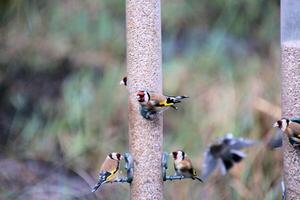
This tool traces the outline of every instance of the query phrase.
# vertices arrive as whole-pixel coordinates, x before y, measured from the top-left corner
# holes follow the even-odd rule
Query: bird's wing
[[[100,169],[99,175],[99,179],[97,183],[94,187],[92,191],[93,192],[95,192],[101,185],[114,179],[115,176],[118,171],[119,167],[119,161],[114,160],[109,158],[110,157],[106,157],[106,158],[103,163]]]
[[[204,160],[202,166],[202,175],[203,179],[207,179],[207,178],[215,169],[217,165],[217,159],[210,153],[208,149],[207,149],[204,154]]]
[[[291,129],[292,129],[293,133],[293,135],[294,135],[300,138],[300,124],[299,124],[295,122],[290,122],[288,127]]]
[[[234,163],[231,159],[222,159],[222,160],[221,164],[222,163],[221,167],[222,165],[221,169],[222,175],[225,175],[227,171],[233,167]],[[224,170],[225,168],[225,172]]]
[[[292,120],[290,121],[300,124],[300,118],[294,118],[289,120]]]
[[[103,184],[109,181],[107,181],[108,177],[112,174],[111,173],[103,171],[100,171],[99,177],[98,181],[94,187],[93,186],[92,192],[94,192]]]
[[[246,158],[246,154],[243,152],[238,150],[232,149],[230,151],[231,155],[231,159],[236,163],[240,162],[245,156]]]
[[[169,106],[174,104],[172,104],[168,105],[167,101],[167,97],[161,94],[155,93],[150,93],[150,103],[151,101],[152,105],[157,106]]]
[[[272,149],[277,148],[282,146],[282,133],[281,129],[277,129],[276,132],[275,136],[274,136],[270,139],[269,140],[267,144],[268,148]]]
[[[193,168],[191,159],[187,156],[184,157],[186,158],[182,161],[186,163],[186,164],[189,168]]]
[[[109,172],[111,176],[107,177],[108,181],[112,179],[114,174],[116,174],[119,168],[119,161],[114,160],[107,157],[101,167],[100,172],[100,173],[103,172]]]
[[[256,142],[257,144],[257,141],[249,139],[241,138],[234,138],[230,141],[229,146],[232,150],[233,149],[239,150],[240,149],[254,145]]]
[[[223,160],[222,161],[221,159],[217,161],[221,164],[219,164],[221,173],[223,176],[226,175],[227,171],[226,167],[223,161]]]
[[[291,136],[290,138],[289,136],[289,142],[294,146],[300,146],[300,138],[295,136]]]
[[[190,159],[186,157],[184,160],[180,161],[179,166],[178,164],[178,169],[180,169],[182,171],[190,171],[188,170],[192,169],[192,164]]]
[[[100,171],[99,176],[99,182],[103,183],[108,181],[108,177],[112,175],[112,173],[107,171]]]

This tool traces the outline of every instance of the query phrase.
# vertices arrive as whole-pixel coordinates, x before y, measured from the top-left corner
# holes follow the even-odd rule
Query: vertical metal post
[[[126,0],[126,17],[127,39],[127,70],[129,97],[129,142],[130,148],[134,161],[134,166],[133,181],[131,185],[131,199],[155,199],[159,200],[163,199],[163,188],[162,167],[161,163],[162,159],[162,145],[163,141],[162,126],[162,115],[151,121],[143,118],[139,113],[139,106],[135,96],[138,90],[147,90],[162,93],[162,87],[161,51],[161,19],[160,0]]]
[[[281,83],[282,116],[287,118],[300,117],[300,11],[300,0],[281,0],[281,48],[282,54]],[[284,179],[286,191],[286,199],[300,199],[300,151],[293,148],[289,143],[287,137],[284,137],[283,141]]]

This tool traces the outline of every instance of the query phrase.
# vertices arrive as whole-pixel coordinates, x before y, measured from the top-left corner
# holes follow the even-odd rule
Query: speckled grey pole
[[[287,118],[300,117],[300,41],[289,41],[282,44],[282,68],[281,72],[282,80],[281,97],[282,105],[282,116]],[[286,191],[286,199],[300,199],[300,151],[293,148],[289,143],[287,137],[284,137],[283,141],[284,171],[284,179]]]
[[[136,200],[159,200],[163,199],[163,189],[162,168],[161,164],[162,158],[162,145],[163,141],[162,126],[162,115],[151,121],[143,118],[139,113],[139,106],[136,97],[137,90],[148,90],[161,93],[162,89],[161,49],[161,21],[160,0],[126,0],[126,7],[127,43],[127,70],[129,97],[129,142],[130,148],[134,161],[134,171],[133,180],[131,184],[131,199]]]
[[[282,116],[289,118],[300,117],[300,15],[299,11],[300,7],[300,0],[281,0],[281,45],[282,57],[281,80],[281,86]],[[283,163],[284,179],[285,199],[289,200],[300,199],[300,150],[295,150],[290,144],[286,135],[283,140]]]

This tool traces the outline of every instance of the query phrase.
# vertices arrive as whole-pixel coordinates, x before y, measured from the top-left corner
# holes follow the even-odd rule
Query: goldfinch
[[[120,85],[122,85],[127,86],[127,76],[123,77],[124,78],[120,81]]]
[[[175,104],[180,103],[182,99],[188,98],[188,96],[167,96],[160,94],[152,92],[144,91],[138,91],[137,95],[137,99],[141,106],[142,108],[140,109],[146,112],[144,113],[148,113],[145,111],[148,111],[152,113],[152,114],[161,113],[171,107],[174,109],[178,109],[177,108],[175,105]],[[142,112],[140,113],[145,117]]]
[[[103,184],[107,182],[112,182],[116,177],[119,170],[120,160],[124,158],[123,157],[120,153],[114,152],[109,154],[108,154],[100,169],[99,175],[99,179],[97,183],[94,187],[92,191],[93,192],[94,192]]]
[[[241,138],[234,138],[232,134],[230,133],[228,134],[227,134],[223,137],[219,138],[205,150],[204,155],[204,160],[202,166],[202,176],[205,180],[215,169],[219,163],[221,170],[221,172],[224,176],[234,165],[234,164],[239,162],[247,155],[243,152],[239,150],[245,147],[248,147],[256,143],[254,140],[247,139]]]
[[[281,118],[283,119],[279,120],[273,124],[273,127],[276,127],[280,129],[288,136],[289,140],[290,143],[293,147],[298,148],[300,147],[300,118],[293,119]]]
[[[191,178],[194,180],[196,179],[202,182],[203,182],[201,178],[198,177],[196,171],[193,167],[192,163],[190,159],[186,154],[184,151],[180,150],[179,151],[175,151],[170,154],[173,156],[174,162],[174,168],[177,176],[183,176],[187,178]]]

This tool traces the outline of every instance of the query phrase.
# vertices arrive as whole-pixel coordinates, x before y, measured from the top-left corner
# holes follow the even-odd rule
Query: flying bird
[[[294,148],[299,148],[300,146],[300,118],[296,118],[292,119],[282,118],[283,119],[279,120],[273,124],[273,127],[277,127],[278,128],[284,133],[287,135],[290,143]]]
[[[116,177],[118,173],[119,170],[120,160],[124,158],[123,157],[120,153],[114,152],[109,154],[108,154],[102,165],[100,169],[99,175],[99,179],[97,183],[94,187],[92,191],[93,192],[94,192],[103,184],[108,182],[112,182]]]
[[[175,151],[170,154],[173,156],[174,162],[174,168],[177,176],[183,176],[187,178],[191,178],[194,180],[196,179],[202,182],[203,182],[201,178],[197,176],[196,170],[193,167],[192,163],[190,159],[184,151],[180,150],[179,151]]]
[[[283,135],[281,129],[277,129],[275,135],[270,138],[267,142],[267,146],[268,148],[274,150],[272,149],[278,148],[282,146],[282,139]]]
[[[243,148],[251,146],[256,143],[254,140],[247,139],[243,138],[235,138],[230,132],[223,137],[219,138],[212,144],[208,147],[204,153],[204,160],[202,166],[202,177],[205,179],[209,178],[208,177],[217,167],[219,165],[221,169],[221,173],[224,175],[233,167],[235,163],[238,163],[247,155],[243,152],[239,150],[243,149]]]
[[[188,96],[168,96],[152,92],[142,90],[137,92],[137,99],[141,106],[141,113],[144,118],[148,119],[155,114],[159,114],[166,110],[170,108],[177,110],[177,108],[174,104],[180,103],[182,99],[188,98]]]

